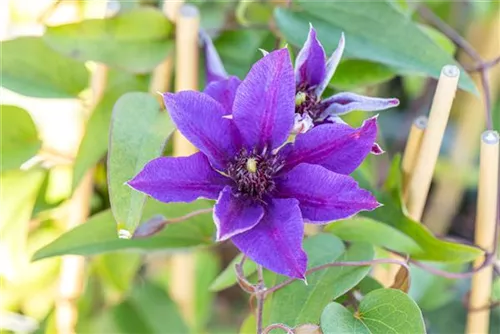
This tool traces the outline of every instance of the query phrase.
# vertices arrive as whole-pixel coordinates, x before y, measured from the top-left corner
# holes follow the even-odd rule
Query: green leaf
[[[411,265],[410,275],[412,279],[412,284],[408,293],[418,304],[423,311],[431,311],[439,308],[447,304],[455,297],[457,288],[456,286],[457,280],[447,279],[447,278],[432,274],[425,270]],[[437,264],[427,263],[441,270],[456,272],[462,272],[465,266],[462,264]]]
[[[260,2],[240,1],[237,6],[235,13],[236,18],[239,24],[247,27],[253,24],[267,24],[272,17],[273,7],[271,3],[267,2]]]
[[[425,326],[421,312],[416,303],[407,295],[399,290],[389,289],[380,289],[371,292],[364,297],[359,306],[358,310],[355,315],[338,303],[330,303],[324,310],[321,316],[321,328],[324,333],[351,333],[362,334],[366,333],[375,334],[385,334],[389,333],[408,334],[416,334],[425,333]]]
[[[103,283],[105,283],[106,287],[110,287],[111,289],[105,289],[105,291],[113,290],[119,293],[123,293],[129,290],[138,271],[142,263],[142,257],[138,254],[127,252],[117,252],[113,253],[103,254],[93,259],[92,263],[97,271]]]
[[[151,7],[143,7],[122,13],[110,18],[85,20],[81,22],[58,26],[48,27],[43,39],[55,50],[70,57],[84,61],[92,60],[135,73],[146,73],[152,70],[167,57],[172,47],[172,43],[169,39],[172,26],[163,13]]]
[[[371,266],[355,267],[349,267],[344,266],[340,267],[333,267],[336,276],[335,283],[331,285],[332,293],[332,299],[336,299],[343,295],[356,286],[364,278],[368,275],[372,268]],[[373,259],[375,254],[374,251],[373,246],[365,243],[352,243],[338,260],[341,261],[368,261]]]
[[[235,265],[241,262],[243,254],[238,254],[230,263],[216,278],[212,283],[209,288],[212,291],[216,292],[221,291],[234,285],[237,283],[237,279],[235,269]],[[243,271],[246,278],[256,272],[257,268],[256,263],[248,259],[247,258],[243,265]]]
[[[85,223],[67,232],[49,244],[37,251],[33,256],[33,260],[68,254],[83,255],[85,256],[115,251],[126,250],[148,251],[153,250],[168,250],[172,251],[191,247],[211,245],[213,241],[214,226],[211,213],[202,214],[191,218],[183,222],[167,226],[164,230],[150,238],[132,239],[118,239],[116,225],[110,210],[107,210],[93,216]],[[176,203],[164,204],[149,199],[144,207],[143,222],[156,215],[161,214],[168,218],[179,217],[195,210],[212,207],[212,203],[201,200],[191,203]]]
[[[38,136],[36,127],[29,113],[25,110],[15,106],[5,105],[0,105],[0,151],[2,155],[0,167],[2,171],[9,169],[17,169],[25,162],[35,155],[41,147],[41,142]]]
[[[144,166],[149,161],[160,156],[168,138],[174,130],[174,126],[166,112],[162,111],[158,101],[148,93],[125,93],[116,103],[113,109],[112,120],[110,130],[110,135],[108,161],[108,180],[111,208],[119,229],[125,229],[132,235],[140,220],[146,195],[132,189],[125,183],[134,177]]]
[[[1,42],[0,47],[2,50],[2,60],[0,63],[0,74],[2,78],[2,86],[20,94],[33,97],[48,98],[72,98],[77,96],[81,91],[87,87],[89,79],[88,72],[83,63],[66,57],[53,50],[45,44],[41,37],[21,37],[17,39]]]
[[[262,53],[257,49],[261,48],[269,50],[273,48],[274,38],[269,31],[261,30],[256,30],[244,29],[246,30],[228,31],[223,32],[214,42],[214,44],[218,51],[226,69],[229,74],[235,75],[241,78],[245,77],[253,63],[262,57]]]
[[[36,169],[27,171],[13,170],[3,172],[0,176],[1,191],[0,196],[0,234],[2,237],[1,258],[3,259],[0,271],[0,276],[4,276],[10,280],[17,280],[17,276],[27,267],[29,260],[27,253],[27,241],[29,228],[28,224],[31,217],[36,198],[45,176],[45,171]]]
[[[321,311],[332,298],[329,290],[336,278],[335,268],[330,268],[307,275],[307,285],[302,281],[298,280],[274,293],[265,310],[268,315],[268,324],[277,323],[284,323],[292,327],[299,324],[313,322],[317,322]],[[303,245],[308,257],[308,268],[310,268],[335,261],[341,256],[344,251],[344,246],[341,240],[332,235],[324,234],[319,234],[305,240]],[[276,275],[275,285],[287,279],[286,277]]]
[[[371,212],[363,212],[361,215],[377,220],[398,230],[414,240],[415,243],[421,248],[421,252],[413,252],[412,258],[420,260],[463,263],[472,261],[484,253],[476,247],[444,241],[437,238],[422,224],[408,217],[404,208],[401,198],[401,185],[400,156],[396,156],[393,160],[389,174],[386,181],[385,189],[381,191],[375,189],[361,179],[357,178],[361,186],[372,191],[383,206]]]
[[[206,332],[206,327],[209,321],[214,316],[214,305],[213,305],[215,293],[209,289],[211,283],[218,273],[220,265],[218,256],[212,252],[197,252],[195,255],[195,279],[194,294],[195,298],[194,303],[194,325],[192,329],[193,333],[202,333]]]
[[[368,294],[370,292],[375,290],[384,288],[382,284],[380,284],[377,280],[370,276],[365,276],[359,283],[356,288],[364,295]]]
[[[368,60],[381,63],[390,66],[399,71],[423,73],[435,78],[439,77],[442,67],[447,64],[458,64],[446,51],[441,48],[413,22],[388,2],[357,2],[331,1],[329,2],[302,2],[296,5],[294,10],[279,7],[275,11],[275,18],[279,28],[287,40],[296,46],[301,47],[306,39],[309,23],[312,23],[318,32],[318,36],[329,55],[337,46],[341,32],[346,34],[346,57]],[[462,71],[460,79],[460,87],[468,91],[478,93],[474,83],[466,72]]]
[[[265,320],[267,324],[276,323],[284,323],[291,327],[306,323],[318,323],[323,308],[332,300],[337,298],[358,284],[370,271],[370,266],[364,267],[332,267],[307,275],[307,286],[301,281],[297,281],[275,292],[265,306]],[[309,261],[309,268],[336,261],[356,261],[373,259],[374,253],[373,248],[367,244],[352,244],[344,253],[344,247],[341,241],[335,237],[324,233],[304,240],[304,248],[308,255]],[[285,278],[276,276],[274,284],[280,283]]]
[[[131,294],[122,302],[98,314],[97,318],[92,321],[89,332],[98,333],[144,333],[173,334],[184,333],[188,332],[187,328],[182,319],[174,303],[163,289],[147,281],[140,281],[131,290]]]
[[[395,77],[395,71],[389,67],[382,64],[364,60],[348,59],[341,62],[336,71],[335,74],[330,83],[331,87],[341,90],[352,90],[357,88],[375,85],[385,82]]]
[[[188,331],[177,308],[175,303],[169,297],[165,291],[159,287],[146,281],[147,282],[138,282],[135,287],[131,290],[131,294],[128,300],[136,311],[137,315],[141,316],[150,329],[147,333],[170,334],[187,333]]]
[[[75,189],[88,169],[92,168],[106,153],[108,147],[109,135],[109,131],[113,107],[119,97],[128,92],[133,91],[147,91],[148,87],[148,81],[146,76],[138,76],[126,73],[110,70],[108,73],[108,82],[102,98],[93,111],[87,123],[84,136],[80,144],[75,162],[72,186]],[[140,108],[137,112],[141,112]]]
[[[326,226],[325,231],[331,232],[343,240],[354,242],[366,242],[376,246],[384,247],[396,251],[411,255],[421,253],[422,251],[418,244],[409,236],[390,226],[381,222],[364,217],[357,217],[341,221],[335,222]]]
[[[419,28],[424,32],[438,45],[449,54],[453,56],[455,54],[457,46],[445,35],[439,31],[432,27],[422,24],[418,24]]]

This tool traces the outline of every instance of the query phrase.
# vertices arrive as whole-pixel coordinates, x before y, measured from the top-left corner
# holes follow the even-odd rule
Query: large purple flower
[[[189,91],[164,94],[165,105],[180,132],[201,151],[188,157],[160,157],[148,163],[140,173],[128,183],[131,187],[163,202],[189,202],[201,197],[216,200],[213,217],[217,228],[217,241],[229,239],[248,257],[272,271],[295,278],[304,278],[308,258],[302,248],[304,221],[311,223],[323,223],[349,217],[363,210],[373,210],[379,205],[370,192],[359,188],[356,182],[348,175],[358,166],[369,152],[376,136],[377,127],[375,118],[368,120],[357,130],[339,123],[321,126],[297,137],[294,143],[286,143],[294,123],[295,101],[295,83],[292,65],[286,48],[269,54],[257,62],[235,91],[234,96],[217,100],[204,93]]]

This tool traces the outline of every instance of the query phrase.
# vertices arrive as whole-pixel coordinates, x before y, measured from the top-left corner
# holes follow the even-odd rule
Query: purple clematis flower
[[[311,25],[308,37],[295,62],[295,83],[296,87],[294,133],[304,133],[316,125],[327,123],[340,123],[347,124],[338,116],[346,114],[354,110],[369,111],[376,111],[398,106],[400,101],[395,98],[380,98],[364,96],[349,92],[342,92],[326,98],[322,99],[322,95],[332,78],[343,54],[345,43],[344,33],[341,36],[339,45],[327,61],[323,47],[317,38],[316,30]],[[208,34],[202,33],[200,38],[203,42],[206,61],[207,87],[205,92],[217,100],[225,104],[233,99],[236,90],[241,81],[236,77],[228,75],[216,50]],[[379,154],[383,152],[376,143],[373,148],[372,153]]]
[[[331,124],[315,128],[297,137],[294,143],[286,142],[294,124],[295,100],[295,83],[293,70],[288,51],[283,49],[268,54],[256,63],[231,97],[215,99],[209,94],[192,91],[164,94],[165,105],[179,131],[201,151],[188,157],[160,157],[149,162],[140,173],[128,183],[131,187],[163,202],[189,202],[199,198],[216,199],[213,216],[217,229],[216,241],[230,239],[246,256],[270,270],[287,276],[304,279],[307,265],[307,257],[302,247],[304,222],[320,224],[349,217],[361,211],[375,209],[380,205],[369,191],[359,188],[354,179],[348,176],[362,161],[370,151],[375,139],[377,130],[376,118],[369,119],[358,130],[342,124]]]
[[[315,125],[326,123],[344,123],[338,116],[343,115],[354,110],[369,111],[376,111],[394,107],[399,105],[399,100],[395,98],[379,98],[364,96],[349,92],[342,92],[326,98],[321,97],[332,78],[341,59],[345,45],[345,40],[343,32],[338,45],[338,47],[327,61],[324,49],[317,37],[316,31],[311,25],[308,37],[303,47],[297,56],[295,64],[296,101],[295,130],[298,132],[305,132]]]

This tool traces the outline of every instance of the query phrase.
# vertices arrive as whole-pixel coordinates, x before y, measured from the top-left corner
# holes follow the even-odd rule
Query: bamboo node
[[[456,77],[460,75],[460,71],[458,67],[454,65],[445,65],[442,69],[442,74],[448,77]]]
[[[193,5],[189,4],[184,4],[179,10],[179,14],[183,17],[198,17],[199,15],[199,11],[197,7]]]
[[[499,136],[498,132],[490,130],[488,130],[483,132],[481,137],[483,142],[486,144],[491,144],[489,145],[497,144],[499,141]]]
[[[418,129],[425,130],[427,126],[428,120],[427,116],[419,116],[414,120],[414,124]]]

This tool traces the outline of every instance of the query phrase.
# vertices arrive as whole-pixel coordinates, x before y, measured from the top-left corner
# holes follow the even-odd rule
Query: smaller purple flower
[[[164,94],[165,105],[179,131],[201,151],[188,157],[162,157],[152,160],[128,184],[133,188],[163,202],[189,202],[199,198],[216,200],[213,216],[217,229],[216,241],[230,240],[247,256],[268,269],[283,275],[304,279],[307,266],[307,256],[302,247],[304,222],[319,224],[349,217],[361,211],[375,209],[380,205],[369,191],[359,188],[355,180],[347,175],[356,169],[370,151],[376,137],[377,129],[376,118],[368,119],[358,130],[342,124],[329,124],[315,128],[297,137],[294,143],[286,143],[293,127],[295,108],[294,102],[295,90],[294,74],[288,51],[283,49],[270,53],[254,64],[247,76],[230,95],[224,96],[229,80],[214,81],[226,85],[210,92],[221,98],[217,100],[207,93],[188,91]]]
[[[295,66],[296,95],[295,100],[295,132],[305,132],[315,125],[326,123],[343,123],[339,116],[354,110],[375,111],[386,109],[399,105],[399,100],[395,98],[379,98],[364,96],[349,92],[342,92],[326,98],[322,98],[323,93],[331,80],[341,59],[345,45],[345,40],[343,32],[337,48],[327,61],[323,47],[317,38],[317,33],[311,24],[307,40],[297,56]]]

